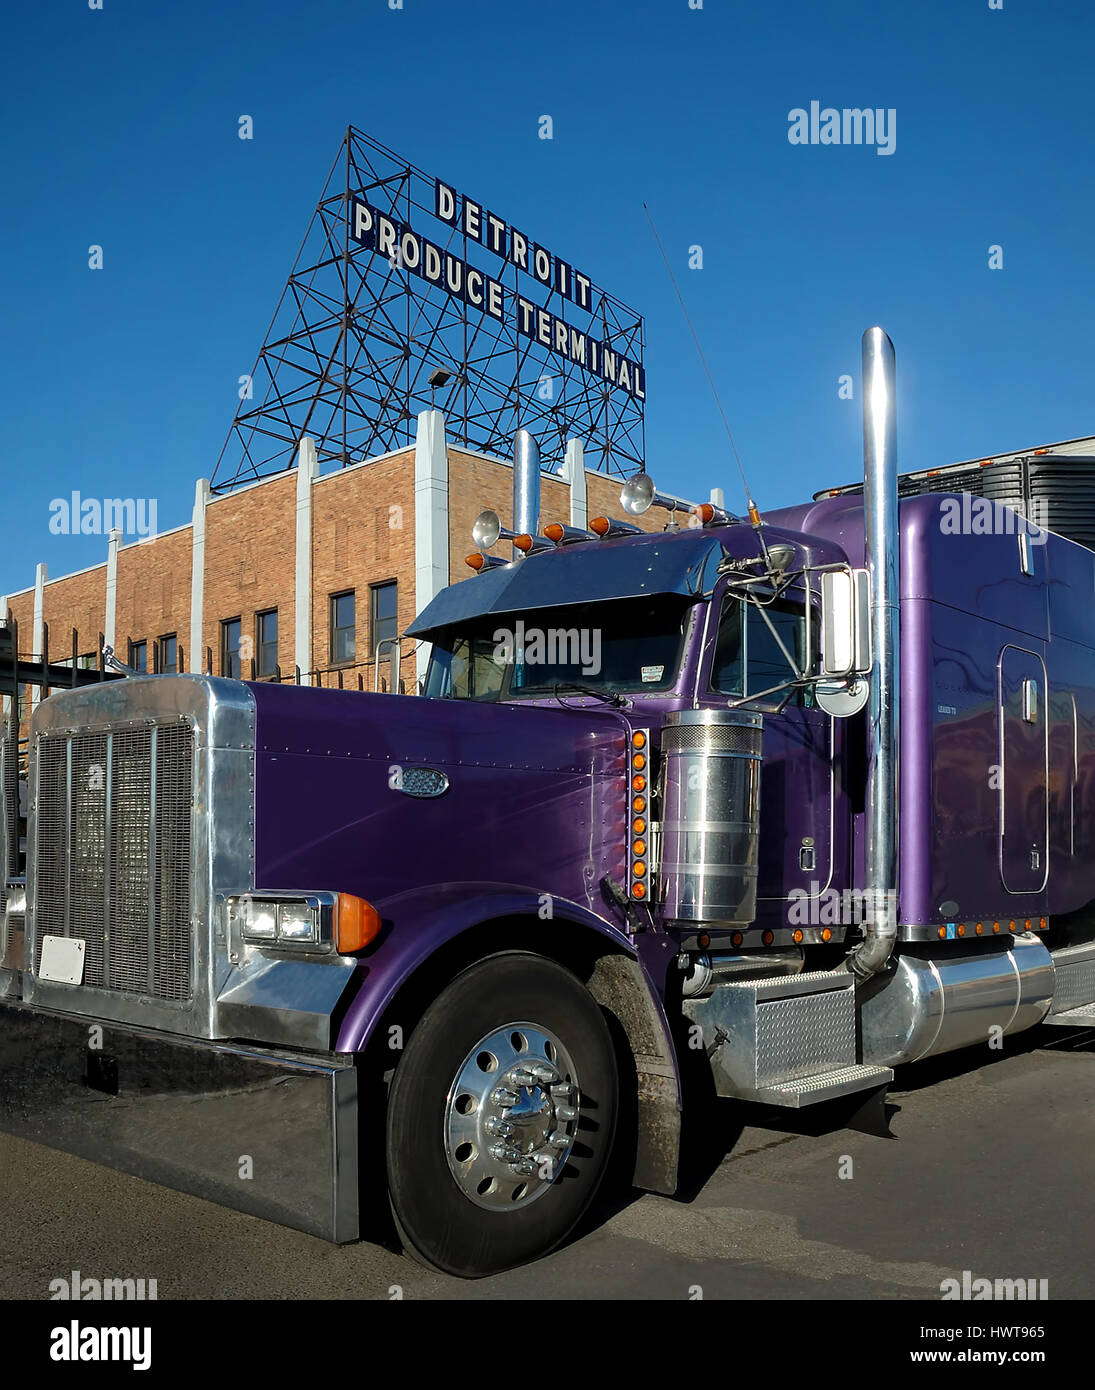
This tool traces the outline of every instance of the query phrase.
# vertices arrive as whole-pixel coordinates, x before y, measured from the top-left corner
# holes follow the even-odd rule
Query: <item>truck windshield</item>
[[[662,595],[537,610],[520,615],[495,615],[435,637],[424,691],[428,697],[491,700],[550,694],[556,688],[575,684],[610,693],[666,690],[672,686],[678,672],[691,601],[680,595]]]

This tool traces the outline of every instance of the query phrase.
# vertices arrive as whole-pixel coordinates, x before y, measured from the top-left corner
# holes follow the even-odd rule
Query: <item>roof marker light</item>
[[[639,535],[644,534],[641,528],[630,523],[606,516],[599,516],[590,521],[589,526],[591,531],[603,538],[608,538],[625,535]]]

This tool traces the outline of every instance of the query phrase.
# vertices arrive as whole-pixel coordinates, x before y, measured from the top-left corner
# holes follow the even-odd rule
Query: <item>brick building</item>
[[[475,577],[465,564],[474,518],[485,506],[495,509],[507,527],[511,524],[512,464],[447,442],[442,412],[428,409],[418,417],[415,445],[319,476],[313,442],[303,439],[295,468],[220,495],[211,495],[208,480],[198,480],[191,522],[132,543],[111,532],[103,563],[53,579],[40,564],[33,585],[9,592],[0,606],[18,625],[18,649],[38,659],[71,660],[74,639],[80,665],[97,666],[100,633],[122,660],[142,671],[187,671],[372,689],[377,680],[387,689],[388,662],[375,662],[376,647],[401,633],[431,597],[452,582]],[[581,441],[570,440],[562,474],[542,476],[541,527],[554,521],[583,526],[598,513],[620,514],[620,478],[585,470]],[[403,643],[400,681],[410,691],[423,674],[428,652]],[[663,529],[666,514],[654,512],[638,520],[649,529]]]

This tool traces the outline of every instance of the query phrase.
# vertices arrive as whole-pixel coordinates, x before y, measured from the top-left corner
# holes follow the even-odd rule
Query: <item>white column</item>
[[[47,568],[45,563],[39,563],[36,568],[35,586],[33,606],[33,656],[40,661],[43,655],[44,637],[44,587],[47,580]],[[31,685],[31,712],[37,707],[42,697],[42,687],[38,685]]]
[[[310,683],[312,647],[312,527],[313,483],[319,472],[318,459],[314,440],[303,436],[298,449],[296,503],[294,614],[294,663],[300,669],[302,683]]]
[[[118,554],[121,541],[121,530],[113,529],[109,534],[106,579],[106,590],[104,628],[104,644],[116,649],[117,572]],[[128,654],[118,654],[121,661],[128,662]]]
[[[709,501],[715,506],[725,511],[725,505],[724,490],[720,487],[711,487],[710,492]]]
[[[415,541],[415,614],[420,613],[427,604],[449,584],[449,476],[444,414],[433,409],[419,413],[415,449],[414,509]],[[424,678],[428,657],[428,644],[423,644],[417,650],[417,674],[419,679]]]
[[[204,651],[202,640],[205,556],[206,511],[210,498],[210,485],[208,479],[199,479],[196,483],[192,523],[192,576],[190,630],[188,668],[191,673],[200,673],[203,668]]]
[[[12,708],[12,697],[5,695],[0,698],[0,712],[5,718],[10,715]],[[4,595],[0,597],[0,624],[6,624],[8,612],[8,597]]]
[[[586,528],[588,515],[587,488],[584,460],[584,444],[579,438],[572,438],[567,441],[563,468],[563,472],[570,485],[570,524],[577,527]]]

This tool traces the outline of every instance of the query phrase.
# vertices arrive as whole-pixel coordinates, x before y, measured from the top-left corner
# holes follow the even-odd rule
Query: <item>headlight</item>
[[[303,943],[317,943],[319,939],[318,926],[318,910],[307,905],[286,902],[279,905],[278,922],[278,933],[279,939],[296,944]]]
[[[241,915],[244,936],[250,939],[266,941],[276,939],[278,932],[277,905],[245,899],[241,906]]]
[[[348,954],[363,949],[379,935],[382,923],[378,911],[365,900],[346,893],[320,892],[259,898],[246,894],[228,899],[229,914],[244,941],[256,945],[320,954]]]

